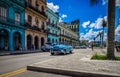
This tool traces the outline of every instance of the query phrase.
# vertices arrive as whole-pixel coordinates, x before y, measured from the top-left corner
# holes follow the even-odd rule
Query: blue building
[[[9,51],[24,50],[25,48],[25,33],[24,20],[25,16],[24,5],[24,0],[0,0],[0,51]]]
[[[47,43],[50,43],[55,44],[59,43],[59,38],[60,30],[57,25],[59,20],[59,18],[58,13],[53,12],[52,10],[47,7],[47,17],[48,15],[47,24],[47,31],[48,29],[47,36]]]

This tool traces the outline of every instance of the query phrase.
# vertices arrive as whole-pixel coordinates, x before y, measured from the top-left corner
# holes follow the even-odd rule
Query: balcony
[[[3,23],[10,25],[16,26],[19,27],[24,27],[24,24],[19,21],[14,20],[7,17],[1,16],[0,17],[0,22]]]
[[[47,35],[48,34],[56,36],[60,36],[58,34],[50,32],[51,31],[47,31]]]
[[[41,32],[46,33],[46,30],[44,30],[35,25],[32,26],[30,23],[26,22],[25,25],[26,28],[34,30]]]
[[[33,10],[37,12],[45,17],[47,17],[46,13],[42,11],[41,11],[36,7],[33,6],[33,5],[26,2],[25,1],[25,6],[28,7]]]

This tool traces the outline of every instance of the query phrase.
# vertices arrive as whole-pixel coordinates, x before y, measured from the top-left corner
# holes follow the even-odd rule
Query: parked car
[[[44,51],[49,51],[50,52],[54,45],[50,43],[47,43],[43,46],[42,46],[41,50]]]
[[[77,49],[80,49],[80,46],[76,46],[73,48]]]
[[[68,47],[71,53],[72,53],[73,49],[73,46],[68,45]]]
[[[56,44],[58,45],[54,45],[51,51],[50,50],[51,55],[60,54],[64,54],[71,53],[70,47],[67,46],[63,44]]]
[[[88,48],[84,45],[80,46],[81,49],[85,49]]]

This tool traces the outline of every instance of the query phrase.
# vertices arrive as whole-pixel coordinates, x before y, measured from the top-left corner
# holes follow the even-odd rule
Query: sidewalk
[[[10,55],[21,54],[22,54],[35,53],[42,52],[42,50],[30,50],[26,51],[0,51],[0,56]]]
[[[95,52],[94,52],[89,49],[76,49],[73,54],[63,55],[58,55],[58,58],[52,59],[45,61],[32,64],[28,66],[27,67],[28,70],[37,71],[51,73],[60,74],[72,76],[87,77],[120,77],[120,61],[112,61],[104,60],[106,61],[98,60],[100,61],[96,60],[90,60],[91,57],[93,53],[95,53],[97,51],[101,52],[99,51],[101,50],[95,50]]]

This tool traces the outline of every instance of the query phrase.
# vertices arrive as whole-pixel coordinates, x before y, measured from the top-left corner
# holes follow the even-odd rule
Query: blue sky
[[[101,23],[102,25],[102,21],[104,18],[107,22],[106,18],[108,17],[106,17],[107,13],[107,9],[106,0],[99,0],[102,2],[98,2],[100,3],[94,6],[91,6],[90,4],[90,0],[47,0],[47,6],[55,12],[59,12],[59,21],[62,22],[68,22],[72,21],[76,19],[80,19],[80,37],[81,35],[80,39],[85,40],[93,40],[93,37],[97,35],[102,29]],[[105,32],[105,38],[104,38],[106,41],[106,29]]]

